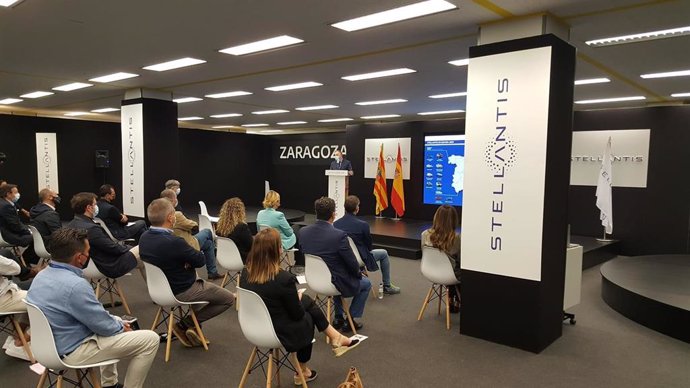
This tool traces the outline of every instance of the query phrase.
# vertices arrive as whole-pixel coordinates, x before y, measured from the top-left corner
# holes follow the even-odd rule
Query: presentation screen
[[[434,205],[447,204],[462,207],[464,168],[465,142],[465,135],[444,135],[442,136],[425,136],[424,179],[424,204],[430,204]]]

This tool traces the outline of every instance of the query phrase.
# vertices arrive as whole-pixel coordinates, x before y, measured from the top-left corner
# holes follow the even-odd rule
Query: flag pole
[[[615,240],[607,238],[606,230],[604,227],[603,236],[604,237],[595,239],[600,242],[611,242]]]
[[[394,221],[400,221],[401,219],[398,214],[396,210],[395,215],[395,217],[391,219]]]

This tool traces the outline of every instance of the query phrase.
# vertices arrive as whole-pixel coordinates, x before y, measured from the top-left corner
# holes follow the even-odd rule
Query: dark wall
[[[120,123],[116,123],[6,115],[0,115],[0,152],[7,154],[8,159],[4,166],[0,166],[0,178],[19,185],[22,196],[20,202],[27,210],[38,201],[37,194],[39,190],[37,176],[35,132],[56,132],[58,159],[59,187],[63,201],[58,209],[63,219],[71,219],[72,213],[69,207],[69,200],[73,194],[83,191],[96,192],[100,186],[107,181],[119,188],[122,172],[121,155]],[[110,150],[111,168],[107,170],[95,168],[95,150]]]
[[[671,107],[658,107],[575,112],[574,131],[593,130],[650,129],[650,143],[647,188],[613,188],[613,238],[622,241],[622,254],[630,255],[690,253],[690,179],[688,158],[690,147],[690,106],[675,106]],[[572,234],[594,236],[601,236],[604,231],[599,221],[599,211],[595,205],[595,186],[571,186],[569,198],[569,219]]]

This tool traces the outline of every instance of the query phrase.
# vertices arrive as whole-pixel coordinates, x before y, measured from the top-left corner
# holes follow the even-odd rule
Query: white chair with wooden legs
[[[326,310],[325,314],[330,325],[331,317],[333,310],[333,297],[341,297],[342,308],[355,335],[357,334],[355,325],[351,316],[349,306],[346,300],[340,293],[331,281],[332,277],[331,273],[327,265],[320,257],[313,255],[305,254],[305,275],[308,287],[312,289],[317,294],[315,301],[322,309],[326,304]],[[328,343],[328,336],[326,340]]]
[[[290,262],[294,262],[294,255],[299,249],[293,247],[288,249],[282,249],[281,254],[280,260],[280,264],[281,268],[287,270],[285,271],[290,271],[291,267],[293,266]],[[264,229],[271,228],[271,226],[262,224],[257,226],[257,231],[260,231]],[[291,261],[290,256],[293,257],[292,261]],[[285,265],[283,268],[283,263]]]
[[[106,224],[102,219],[98,218],[94,218],[93,221],[100,225],[101,227],[106,233],[112,241],[117,242],[122,242],[126,244],[131,245],[135,243],[135,239],[131,238],[123,240],[120,240],[115,237],[109,229]]]
[[[367,269],[366,270],[366,265],[363,261],[355,243],[354,242],[351,237],[348,236],[348,241],[351,248],[359,264],[360,268],[363,268],[363,273],[367,278],[371,279],[370,275]],[[378,298],[378,291],[373,281],[371,289],[373,297]]]
[[[460,282],[456,279],[451,262],[445,253],[436,248],[430,247],[422,247],[421,271],[424,277],[432,283],[432,284],[425,298],[418,316],[418,321],[422,319],[426,308],[432,300],[438,299],[438,313],[440,316],[442,303],[445,303],[446,317],[446,329],[450,330],[450,299],[448,291],[448,287],[455,287],[459,291],[457,287]]]
[[[89,280],[95,291],[96,298],[100,300],[103,295],[108,295],[112,307],[116,306],[116,298],[118,296],[127,314],[132,316],[132,313],[129,307],[124,293],[117,279],[109,278],[100,272],[96,266],[92,258],[83,271],[84,277]]]
[[[0,313],[0,321],[3,321],[5,323],[0,324],[0,332],[6,333],[10,335],[15,335],[19,338],[24,350],[29,357],[32,364],[36,362],[36,360],[33,355],[31,348],[25,337],[24,332],[21,328],[18,321],[15,319],[15,315],[24,314],[26,313],[22,311],[13,311],[9,312],[4,312]],[[8,321],[4,321],[5,318]]]
[[[217,252],[216,257],[219,266],[227,271],[221,283],[221,287],[224,287],[232,282],[237,288],[239,285],[239,279],[241,272],[244,268],[241,255],[234,241],[231,238],[217,237]]]
[[[303,388],[308,388],[297,359],[296,353],[289,353],[285,351],[277,336],[268,310],[260,296],[254,292],[238,287],[237,291],[242,300],[238,315],[239,324],[246,339],[254,346],[252,350],[239,384],[239,388],[243,388],[250,373],[258,368],[264,371],[266,376],[266,387],[271,388],[275,376],[277,386],[280,386],[280,368],[285,367],[298,374],[301,379]]]
[[[34,250],[37,255],[41,260],[40,265],[44,263],[48,263],[52,258],[49,252],[47,250],[43,238],[39,232],[33,225],[29,225],[28,227],[32,235],[33,242],[34,246]]]
[[[64,381],[76,387],[91,386],[95,388],[101,388],[100,377],[96,370],[98,368],[118,363],[120,359],[113,359],[91,364],[82,364],[78,365],[65,363],[60,357],[57,351],[51,327],[47,319],[41,310],[36,306],[30,303],[26,302],[32,333],[32,349],[37,361],[46,368],[44,373],[40,377],[37,388],[42,388],[47,380],[50,387],[54,387],[62,388]],[[69,370],[75,370],[77,379],[73,380],[64,374]],[[57,380],[54,384],[52,381],[52,376],[56,376]]]
[[[207,207],[204,201],[199,201],[198,203],[200,207],[200,214],[204,215],[208,217],[209,215],[207,208]]]
[[[205,229],[209,229],[211,231],[213,238],[214,242],[217,238],[216,234],[212,223],[208,215],[200,214],[199,215],[199,219],[198,226],[200,231]]]
[[[194,323],[195,329],[204,349],[208,351],[208,345],[205,337],[202,331],[192,306],[209,304],[205,301],[189,302],[179,301],[174,295],[167,279],[162,270],[156,266],[145,262],[145,266],[147,277],[147,286],[149,294],[153,302],[159,306],[153,322],[151,330],[155,330],[159,326],[159,322],[164,325],[167,320],[167,338],[165,358],[165,362],[169,362],[172,336],[172,330],[173,324],[183,319],[187,314],[190,315]],[[175,309],[178,309],[178,315],[175,315]],[[183,308],[188,308],[185,312]]]

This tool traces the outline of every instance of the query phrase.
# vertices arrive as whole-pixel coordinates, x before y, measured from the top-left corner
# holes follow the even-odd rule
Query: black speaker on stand
[[[103,171],[103,184],[107,184],[107,171],[110,167],[110,163],[109,150],[95,150],[95,162],[96,168]]]

